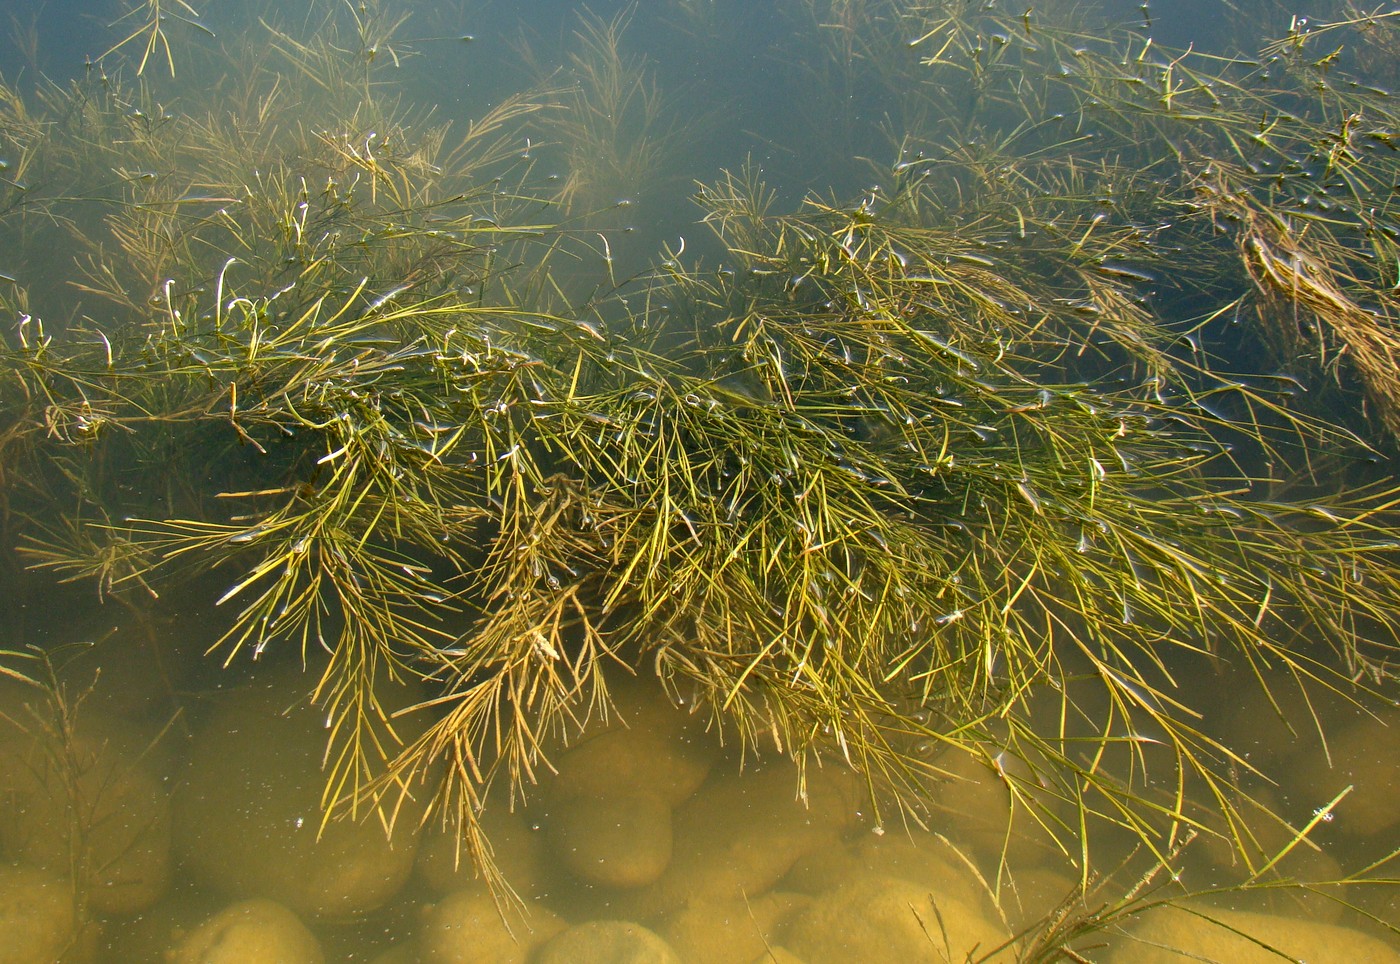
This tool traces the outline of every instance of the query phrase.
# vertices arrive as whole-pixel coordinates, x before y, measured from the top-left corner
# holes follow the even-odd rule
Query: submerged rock
[[[672,813],[668,803],[653,795],[620,794],[603,797],[574,798],[556,805],[548,824],[548,836],[553,853],[574,876],[587,883],[616,888],[639,887],[656,881],[668,867],[672,853]]]
[[[370,964],[421,964],[420,959],[415,947],[409,943],[402,943],[394,946],[382,952],[372,959]]]
[[[1306,840],[1298,842],[1295,828],[1261,812],[1251,821],[1244,841],[1251,859],[1248,864],[1237,850],[1238,842],[1226,824],[1213,814],[1208,817],[1217,833],[1207,835],[1187,852],[1187,859],[1200,861],[1210,880],[1245,880],[1254,869],[1275,863],[1267,879],[1320,885],[1312,888],[1287,886],[1255,888],[1232,896],[1234,908],[1302,917],[1313,921],[1335,923],[1343,916],[1346,901],[1354,898],[1346,885],[1333,883],[1345,879],[1346,873],[1326,846],[1331,827],[1325,823],[1313,828]],[[1285,805],[1270,787],[1251,789],[1250,796],[1261,807],[1275,814],[1285,814]],[[1306,823],[1305,814],[1292,815],[1299,828]]]
[[[1147,912],[1129,924],[1114,941],[1107,960],[1113,964],[1176,964],[1183,961],[1210,961],[1225,964],[1276,964],[1281,960],[1296,960],[1316,964],[1383,964],[1400,961],[1400,952],[1372,937],[1344,927],[1285,917],[1203,907],[1188,909],[1164,905]]]
[[[544,789],[545,798],[552,803],[578,798],[600,798],[610,796],[655,796],[673,807],[685,801],[701,786],[718,756],[718,749],[685,712],[666,701],[658,686],[653,693],[636,681],[610,687],[618,703],[616,714],[606,726],[593,726],[574,744],[552,759],[557,775]]]
[[[184,938],[165,956],[169,964],[322,964],[324,957],[317,939],[293,912],[278,903],[264,899],[253,899],[230,905],[207,920]]]
[[[1315,724],[1305,717],[1298,719],[1287,718],[1281,714],[1278,699],[1296,698],[1296,693],[1281,679],[1266,678],[1270,684],[1268,689],[1252,680],[1229,679],[1230,699],[1219,698],[1205,703],[1207,719],[1218,727],[1224,743],[1255,766],[1267,769],[1283,763],[1291,756],[1319,743]],[[1321,693],[1309,693],[1308,701],[1326,700]]]
[[[400,812],[392,840],[375,814],[362,812],[357,820],[343,815],[321,826],[324,776],[321,769],[327,736],[323,711],[307,706],[303,695],[313,680],[299,672],[280,674],[235,693],[206,720],[195,735],[182,786],[175,795],[175,842],[184,866],[204,883],[236,896],[271,898],[302,914],[334,919],[352,917],[381,907],[399,891],[412,870],[418,844],[418,812]],[[380,698],[389,707],[404,705],[415,698],[408,690],[384,686]]]
[[[905,964],[912,961],[937,960],[957,961],[990,953],[1010,938],[1007,930],[977,909],[956,898],[934,896],[923,886],[894,878],[871,876],[852,881],[817,897],[810,906],[795,916],[782,944],[809,964],[846,964],[855,960],[867,964]]]
[[[948,776],[939,784],[935,797],[937,807],[949,817],[951,832],[989,859],[1001,859],[1003,853],[1016,862],[1027,863],[1061,852],[1052,837],[1023,800],[1013,799],[1008,780],[1015,779],[1019,789],[1034,785],[1034,774],[1026,763],[1010,753],[997,753],[995,758],[1003,773],[978,756],[958,747],[939,754],[934,764]],[[1052,801],[1046,795],[1039,803],[1049,805]]]
[[[1295,758],[1290,769],[1290,795],[1304,795],[1310,807],[1322,807],[1349,785],[1353,788],[1335,807],[1329,829],[1355,837],[1367,837],[1385,833],[1400,824],[1400,714],[1388,713],[1378,720],[1368,716],[1359,716],[1345,726],[1338,726],[1329,731],[1327,745]]]
[[[782,945],[768,948],[760,955],[752,959],[751,964],[805,964],[804,960]]]
[[[775,892],[749,899],[722,902],[700,899],[692,900],[683,907],[667,915],[658,928],[660,934],[687,964],[743,964],[764,958],[769,948],[776,944],[788,920],[812,901],[807,895]]]
[[[544,893],[548,878],[548,853],[543,832],[536,828],[531,816],[519,811],[512,812],[505,804],[490,800],[478,818],[492,852],[492,859],[508,886],[518,895],[527,899]],[[438,896],[464,890],[488,891],[487,883],[478,873],[465,842],[460,840],[456,828],[435,823],[425,830],[417,856],[416,871],[425,884]]]
[[[160,902],[138,914],[104,922],[101,935],[99,960],[106,962],[164,962],[167,953],[185,937],[217,912],[222,905],[208,902],[205,895],[196,895],[183,888],[174,888]]]
[[[155,904],[165,892],[171,877],[171,813],[169,797],[152,747],[160,735],[102,713],[76,712],[67,720],[58,720],[56,707],[41,691],[31,690],[7,712],[8,720],[0,723],[0,794],[5,801],[0,827],[0,843],[8,855],[66,876],[76,871],[86,904],[98,914],[132,914]]]
[[[52,964],[61,959],[78,941],[77,918],[72,883],[53,873],[39,868],[0,863],[0,950],[0,958],[8,964]]]
[[[785,761],[713,780],[675,813],[673,857],[670,864],[657,883],[634,894],[629,907],[639,918],[676,908],[695,898],[723,902],[755,897],[771,889],[801,857],[819,848],[833,845],[853,820],[857,805],[845,780],[831,769],[810,771],[807,778],[808,802],[798,799],[799,778],[796,768]]]
[[[992,914],[990,896],[985,888],[951,846],[933,835],[916,830],[911,832],[893,831],[880,835],[868,834],[853,843],[814,851],[795,864],[784,880],[784,886],[800,892],[815,895],[837,888],[850,881],[863,877],[890,877],[916,884],[938,898],[951,897]]]
[[[1077,909],[1087,909],[1084,890],[1079,879],[1061,871],[1045,867],[1029,867],[1008,871],[1004,880],[1000,908],[1013,932],[1019,933],[1058,915],[1072,913]]]
[[[534,958],[534,964],[636,964],[680,964],[681,959],[661,937],[641,925],[626,921],[594,921],[567,929],[543,945]]]
[[[506,910],[510,923],[502,915],[503,908],[488,894],[473,889],[452,894],[425,910],[417,941],[419,964],[525,964],[534,948],[565,929],[566,923],[547,910],[533,905],[523,920]]]

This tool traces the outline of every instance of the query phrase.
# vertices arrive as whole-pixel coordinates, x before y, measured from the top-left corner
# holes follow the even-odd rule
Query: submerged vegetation
[[[867,781],[875,827],[930,820],[926,793],[963,752],[986,764],[1088,882],[1097,841],[1125,830],[1166,866],[1187,834],[1224,836],[1259,881],[1274,865],[1257,847],[1252,761],[1202,728],[1192,679],[1226,666],[1271,690],[1394,700],[1400,580],[1394,483],[1366,473],[1400,441],[1396,103],[1367,78],[1400,44],[1396,13],[1343,8],[1326,25],[1294,21],[1256,56],[1162,49],[1145,26],[1096,23],[1078,4],[791,2],[782,49],[804,48],[852,107],[828,149],[866,180],[859,191],[824,185],[793,205],[754,160],[708,176],[693,197],[713,241],[673,242],[636,278],[613,270],[617,201],[663,180],[683,127],[664,129],[652,67],[623,53],[625,19],[582,18],[570,69],[455,126],[397,95],[389,82],[411,63],[401,15],[374,3],[326,6],[314,27],[260,24],[261,44],[227,53],[203,32],[172,44],[158,16],[71,83],[0,87],[0,207],[6,324],[0,385],[0,488],[8,552],[133,606],[192,583],[229,614],[210,650],[227,664],[292,650],[321,669],[311,696],[329,718],[325,810],[373,808],[391,823],[411,797],[469,828],[470,856],[491,871],[477,822],[490,784],[524,795],[586,720],[610,714],[609,674],[623,667],[656,683],[748,750],[852,768]],[[412,738],[396,744],[375,693],[386,677],[426,684]],[[1025,945],[1048,960],[1095,926],[1066,912]],[[182,72],[185,48],[221,67],[176,99],[152,64]],[[668,12],[680,37],[723,5],[685,2]]]

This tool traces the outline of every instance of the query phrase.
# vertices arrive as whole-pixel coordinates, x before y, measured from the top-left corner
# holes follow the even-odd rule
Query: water
[[[314,419],[257,425],[275,379],[235,376],[214,402],[162,399],[189,420],[218,411],[208,435],[155,434],[103,460],[104,445],[147,430],[99,402],[119,359],[161,358],[160,348],[99,347],[107,326],[221,324],[178,311],[242,311],[230,295],[258,271],[273,292],[257,330],[269,350],[312,314],[307,279],[370,313],[394,309],[407,286],[441,284],[469,304],[542,304],[537,341],[495,318],[418,348],[441,365],[444,398],[499,384],[451,374],[508,354],[528,395],[539,346],[599,343],[620,366],[631,358],[608,338],[634,321],[677,360],[718,321],[653,281],[673,268],[716,280],[705,306],[743,314],[723,283],[749,271],[754,303],[816,314],[883,304],[876,286],[815,290],[819,265],[746,263],[740,213],[720,239],[695,198],[762,181],[774,215],[811,200],[874,219],[914,177],[941,178],[942,212],[910,215],[926,237],[956,236],[938,267],[978,278],[1008,326],[1030,313],[986,278],[1072,253],[1107,286],[1087,293],[1057,275],[1069,317],[1156,315],[1199,357],[1203,339],[1225,369],[1272,373],[1277,360],[1225,322],[1250,280],[1212,269],[1237,251],[1226,232],[1178,233],[1191,205],[1156,157],[1112,170],[1113,110],[1065,127],[1063,91],[1030,79],[1008,100],[1013,55],[1047,42],[1030,22],[963,38],[970,53],[950,75],[914,26],[937,27],[939,5],[674,0],[642,6],[540,2],[199,10],[201,30],[167,9],[173,80],[161,38],[134,32],[144,18],[50,4],[20,18],[0,60],[14,89],[61,104],[53,128],[84,147],[69,168],[21,167],[29,142],[12,112],[5,128],[2,281],[9,348],[39,345],[34,323],[97,349],[76,389],[54,376],[49,401],[7,389],[0,452],[6,524],[0,613],[7,667],[42,684],[1,679],[0,961],[775,961],[1051,959],[1053,924],[1206,890],[1191,906],[1226,923],[1213,930],[1163,911],[1109,921],[1076,944],[1092,960],[1143,960],[1150,942],[1241,961],[1257,947],[1201,943],[1243,929],[1312,961],[1400,958],[1394,888],[1336,880],[1394,876],[1400,720],[1384,647],[1387,612],[1347,611],[1379,656],[1354,668],[1371,693],[1315,669],[1350,666],[1325,646],[1326,627],[1252,596],[1236,614],[1285,646],[1253,664],[1215,635],[1135,652],[1161,670],[1104,687],[1089,650],[1057,649],[1057,679],[1016,708],[1085,775],[1059,776],[1007,713],[976,721],[968,749],[947,744],[941,703],[892,671],[889,704],[915,724],[898,748],[920,768],[902,808],[845,763],[834,737],[800,771],[787,756],[804,725],[711,713],[723,699],[674,669],[664,692],[653,669],[712,613],[657,623],[674,634],[627,669],[597,657],[617,708],[602,713],[582,676],[567,725],[526,732],[543,756],[482,753],[522,732],[488,716],[414,781],[377,787],[379,805],[322,825],[327,768],[350,790],[384,770],[377,749],[412,745],[460,702],[430,703],[449,674],[398,686],[373,640],[351,647],[343,610],[309,608],[305,636],[236,621],[253,592],[216,606],[239,576],[187,554],[147,590],[111,555],[106,570],[54,566],[75,506],[224,522],[209,554],[280,539],[267,499],[314,506],[360,437],[380,440],[371,464],[452,462],[479,474],[542,457],[538,437],[456,453],[457,423],[422,405],[397,435],[389,400],[343,397],[345,445],[286,455]],[[676,545],[704,548],[713,510],[730,532],[764,504],[801,506],[816,445],[718,463],[691,500],[638,471],[627,484],[675,501]],[[461,556],[420,563],[397,531],[381,568],[428,602],[431,646],[390,645],[394,658],[469,646],[483,614],[516,601],[461,588],[485,554],[458,539],[489,524],[445,512],[441,537]],[[810,513],[792,534],[825,564],[810,595],[786,597],[808,637],[783,679],[838,648],[876,550],[890,551],[875,503],[865,550],[831,550],[864,527]],[[1128,24],[1123,71],[1158,56],[1147,43],[1223,56],[1289,33],[1287,10],[1179,3],[1105,10]],[[978,457],[1015,458],[1021,423],[984,424],[971,414],[950,452],[917,452],[924,499],[965,464],[1006,483],[1007,505],[1033,519],[1074,501],[1068,476],[1017,474]],[[436,171],[398,130],[323,123],[398,96],[405,129],[451,124],[446,144],[522,90],[543,109],[472,142],[495,176],[413,195]],[[566,550],[507,554],[556,594],[627,535],[627,515],[553,477],[529,479],[531,504],[579,515]],[[833,466],[877,495],[894,487],[875,455],[902,448],[894,395],[860,399],[857,416],[798,411],[767,436],[797,447],[844,418]],[[767,411],[815,365],[792,347],[743,358],[737,332],[718,374],[677,406],[720,419]],[[1133,330],[1124,326],[1058,368],[1059,380],[995,411],[1020,417],[1104,403],[1076,394],[1076,379],[1134,379]],[[976,410],[1009,336],[989,323],[972,336],[925,335],[950,378],[940,411]],[[1008,216],[993,188],[1067,143],[1054,186],[1101,197],[1100,215],[1056,220],[1028,207]],[[1317,213],[1359,164],[1274,155],[1279,209]],[[1313,499],[1375,473],[1344,454],[1305,482],[1274,470],[1284,456],[1222,427],[1249,473]],[[582,419],[570,446],[659,437],[644,388]],[[1158,625],[1146,544],[1121,548],[1116,615],[1126,633]],[[1173,702],[1230,787],[1191,778],[1177,801],[1179,761],[1150,711]],[[557,666],[601,646],[568,608],[530,625],[538,666]],[[915,641],[975,624],[982,605],[948,562],[949,598],[901,633]],[[337,703],[370,693],[362,761],[324,757]],[[333,650],[344,660],[376,659],[376,686],[305,705]],[[1150,462],[1147,417],[1116,429],[1130,440],[1082,473],[1091,486]],[[427,815],[442,787],[481,793],[481,839]],[[262,193],[285,193],[287,217],[258,224],[276,258],[224,225]],[[879,349],[895,383],[910,345],[811,340],[852,372]],[[378,362],[373,331],[318,344],[341,364],[323,383]],[[993,705],[1027,650],[991,648],[972,675]],[[130,82],[148,36],[150,99],[100,107],[103,73]],[[1201,395],[1193,411],[1243,424],[1269,413],[1240,392]],[[1127,787],[1123,811],[1094,796],[1085,822],[1067,792],[1102,771]],[[1329,398],[1330,416],[1369,434],[1375,398],[1346,385]],[[894,248],[884,260],[914,280],[911,316],[942,298],[945,275],[921,274]],[[329,153],[276,180],[295,122]],[[481,400],[483,426],[522,425],[527,402],[506,392]],[[1067,602],[1103,576],[1056,572],[1027,592]],[[227,337],[184,345],[179,365],[197,371],[244,335],[229,321]],[[1076,521],[1066,558],[1108,551],[1111,535]],[[288,542],[287,571],[335,545],[314,532]],[[442,231],[447,249],[392,248],[397,229]],[[162,155],[160,130],[207,116],[209,128]],[[338,220],[335,198],[356,192],[388,215]],[[488,890],[473,862],[487,846],[513,895]],[[1366,584],[1374,551],[1315,584]],[[1169,78],[1163,94],[1200,111],[1213,95]],[[948,540],[972,539],[986,503],[947,521]],[[339,23],[338,59],[319,61],[310,43]],[[25,446],[60,451],[28,484]],[[1157,867],[1132,824],[1141,818],[1173,870]],[[1074,631],[1072,615],[1027,635],[1060,640]],[[192,212],[190,221],[119,217],[141,210]],[[483,190],[488,191],[463,221],[454,192]],[[1311,889],[1239,886],[1255,879],[1316,882]],[[371,591],[355,579],[324,591],[338,600]],[[483,513],[514,498],[504,485],[482,498]],[[506,708],[546,699],[544,689],[513,692]],[[267,610],[269,622],[305,603],[289,596]],[[369,473],[347,490],[367,499],[380,483]],[[1296,92],[1266,109],[1308,111]],[[734,633],[763,614],[724,613]],[[1221,797],[1249,821],[1226,828]],[[307,98],[289,107],[275,97],[282,84]],[[358,183],[326,173],[347,161]],[[125,516],[83,517],[121,530]],[[954,178],[932,158],[959,158]],[[523,241],[498,229],[532,224]]]

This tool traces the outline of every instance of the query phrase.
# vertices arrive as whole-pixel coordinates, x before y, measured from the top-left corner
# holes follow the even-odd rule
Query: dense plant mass
[[[878,821],[918,820],[944,745],[987,760],[1069,854],[1081,855],[1106,828],[1127,828],[1165,861],[1190,827],[1249,838],[1240,774],[1252,764],[1199,729],[1188,677],[1215,663],[1251,668],[1261,684],[1393,694],[1400,576],[1392,484],[1365,474],[1400,438],[1396,103],[1375,71],[1395,68],[1396,14],[1343,9],[1326,25],[1294,21],[1256,57],[1163,49],[1143,24],[1098,24],[1074,4],[836,3],[787,3],[791,46],[853,107],[821,147],[867,186],[786,203],[755,161],[708,177],[693,198],[715,238],[698,257],[674,242],[634,278],[615,271],[619,189],[644,193],[682,128],[662,130],[652,66],[623,54],[626,21],[584,20],[570,69],[454,128],[396,98],[387,82],[410,65],[399,14],[372,3],[334,8],[306,35],[273,24],[259,54],[233,53],[216,83],[174,97],[158,75],[212,39],[174,41],[155,19],[71,85],[0,89],[0,225],[6,256],[0,479],[10,552],[135,605],[189,579],[229,613],[213,650],[229,663],[292,648],[324,668],[312,696],[330,718],[326,805],[399,811],[403,796],[424,797],[473,828],[488,784],[528,789],[552,751],[609,704],[607,671],[624,665],[696,707],[728,738],[808,764],[839,760],[867,778]],[[422,735],[399,746],[383,738],[375,684],[387,676],[426,683]],[[676,36],[705,36],[711,4],[674,3]],[[531,150],[570,172],[551,181]]]

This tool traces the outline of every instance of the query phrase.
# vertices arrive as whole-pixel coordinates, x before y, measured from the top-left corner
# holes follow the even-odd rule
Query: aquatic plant
[[[567,174],[561,180],[556,198],[565,212],[577,215],[591,211],[595,221],[599,212],[614,208],[618,203],[633,204],[639,192],[650,192],[659,187],[676,147],[677,135],[665,122],[665,101],[645,58],[624,53],[623,37],[634,9],[626,8],[609,22],[586,10],[580,13],[565,73],[567,84],[558,94],[554,109],[538,115],[545,141],[562,154]]]
[[[553,130],[580,143],[563,196],[533,179],[523,126],[550,98],[519,95],[457,134],[396,103],[383,82],[396,21],[372,4],[335,13],[309,38],[281,25],[214,97],[221,108],[169,110],[146,83],[124,84],[114,68],[32,102],[6,88],[1,136],[25,167],[0,193],[0,232],[20,250],[59,236],[78,254],[2,292],[18,326],[3,350],[0,496],[25,525],[19,549],[31,564],[121,594],[206,575],[230,612],[213,647],[226,662],[290,647],[326,661],[313,695],[330,719],[325,809],[377,807],[391,824],[404,798],[428,796],[465,828],[472,857],[491,870],[475,820],[492,783],[523,793],[588,719],[611,713],[606,669],[647,674],[748,750],[787,754],[804,767],[839,761],[867,779],[875,826],[927,819],[928,788],[947,773],[940,749],[973,754],[1082,869],[1097,836],[1126,828],[1164,864],[1190,829],[1225,834],[1253,861],[1239,776],[1251,763],[1203,730],[1182,680],[1199,666],[1228,662],[1259,678],[1280,670],[1302,687],[1392,686],[1398,590],[1393,489],[1385,483],[1288,502],[1270,493],[1320,448],[1362,447],[1285,391],[1291,380],[1232,372],[1213,355],[1223,320],[1250,305],[1295,356],[1294,308],[1317,320],[1321,361],[1342,357],[1367,379],[1370,405],[1389,412],[1394,336],[1382,275],[1395,262],[1383,184],[1394,183],[1384,101],[1312,84],[1317,66],[1278,55],[1281,91],[1258,91],[1255,66],[1158,51],[1131,30],[1094,35],[971,4],[878,4],[850,29],[897,29],[922,56],[879,187],[853,199],[813,197],[788,214],[752,165],[703,184],[696,197],[722,255],[711,264],[668,250],[644,277],[575,297],[550,274],[559,257],[593,258],[558,212],[602,181],[651,173],[655,92],[618,51],[619,22],[585,21],[580,94]],[[401,746],[384,737],[374,683],[387,675],[430,683],[426,732]],[[1306,171],[1348,190],[1343,212],[1315,216]],[[1200,795],[1216,803],[1218,822],[1186,805]],[[1205,303],[1178,323],[1158,307]]]
[[[7,810],[3,839],[8,858],[49,873],[57,885],[70,892],[71,916],[64,941],[76,948],[84,932],[100,915],[127,913],[156,897],[170,878],[168,800],[160,780],[152,772],[151,759],[163,753],[163,741],[175,722],[173,717],[143,727],[120,721],[93,704],[104,702],[93,674],[84,681],[75,669],[92,646],[85,644],[0,652],[8,664],[0,678],[0,730],[5,734],[0,757],[0,797]]]
[[[1397,229],[1392,191],[1394,110],[1388,92],[1345,72],[1345,64],[1381,60],[1397,29],[1395,13],[1358,14],[1325,26],[1294,18],[1286,37],[1265,45],[1258,58],[1161,49],[1135,29],[1085,22],[1083,10],[1063,23],[989,8],[972,12],[954,4],[900,5],[898,23],[923,53],[925,97],[946,122],[932,140],[903,138],[905,151],[947,149],[977,158],[950,177],[962,191],[975,184],[966,212],[1014,204],[1021,236],[1030,228],[1069,242],[1076,222],[1086,229],[1073,253],[1104,272],[1146,270],[1138,279],[1162,295],[1176,287],[1186,304],[1199,304],[1204,290],[1218,312],[1258,321],[1256,339],[1296,376],[1334,393],[1355,377],[1365,400],[1341,400],[1331,411],[1365,409],[1374,423],[1394,438],[1396,393],[1387,364],[1397,336],[1387,274],[1395,262]],[[1154,251],[1170,250],[1171,279],[1153,273]],[[1213,257],[1224,238],[1235,243],[1235,263]],[[958,99],[973,96],[971,110]]]
[[[174,52],[166,29],[171,20],[208,32],[200,22],[198,12],[184,0],[175,0],[171,3],[163,3],[159,0],[141,0],[130,4],[127,12],[117,19],[112,27],[131,30],[110,47],[102,56],[104,58],[133,44],[141,46],[140,56],[136,63],[136,74],[142,74],[153,57],[163,58],[172,78],[175,74]]]

